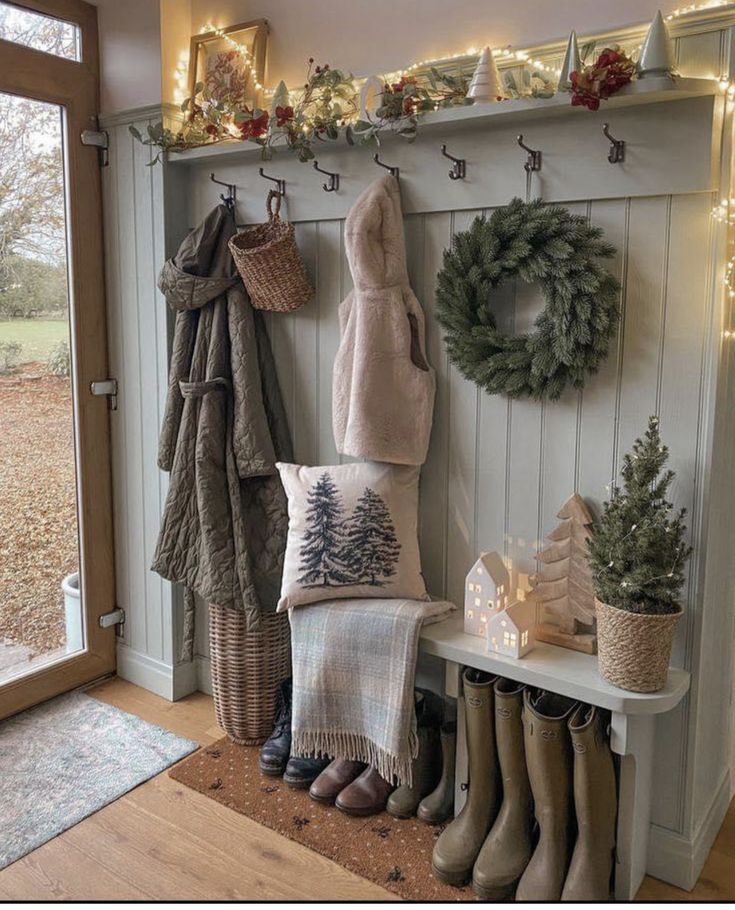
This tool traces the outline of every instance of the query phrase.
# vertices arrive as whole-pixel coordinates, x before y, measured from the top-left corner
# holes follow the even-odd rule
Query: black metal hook
[[[210,180],[214,183],[227,188],[228,192],[227,196],[220,194],[220,198],[225,206],[230,210],[234,211],[236,200],[236,185],[227,183],[216,179],[214,173],[210,173]]]
[[[398,179],[400,175],[400,171],[399,167],[390,166],[384,163],[380,160],[379,153],[375,153],[373,156],[373,159],[376,164],[381,167],[388,170],[392,176]]]
[[[517,139],[518,145],[528,153],[527,162],[523,165],[527,173],[541,170],[542,158],[542,152],[539,150],[535,150],[526,145],[523,140],[523,134],[518,134]]]
[[[339,191],[340,177],[339,173],[333,173],[323,169],[318,166],[318,162],[316,159],[313,163],[313,168],[317,171],[329,177],[329,183],[323,183],[323,188],[325,192]]]
[[[277,178],[267,175],[264,171],[263,167],[259,167],[259,172],[260,176],[276,184],[279,195],[285,196],[286,192],[286,183],[285,179]]]
[[[625,159],[625,148],[626,144],[624,140],[617,140],[609,133],[609,124],[604,122],[602,129],[604,136],[610,141],[611,145],[608,155],[608,161],[612,164],[622,163]]]
[[[447,152],[447,145],[442,143],[441,150],[442,155],[453,162],[452,168],[449,172],[449,176],[451,180],[464,179],[466,176],[466,159],[455,157]]]

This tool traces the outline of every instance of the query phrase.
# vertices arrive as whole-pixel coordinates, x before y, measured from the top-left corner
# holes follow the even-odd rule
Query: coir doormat
[[[434,844],[442,828],[429,826],[415,819],[397,820],[386,813],[366,818],[352,818],[332,807],[319,804],[310,799],[307,790],[292,790],[280,778],[263,775],[258,768],[258,748],[239,746],[224,738],[185,759],[170,770],[169,775],[175,780],[325,856],[347,869],[409,900],[426,901],[459,901],[476,899],[470,887],[456,888],[440,883],[431,873],[431,857]]]

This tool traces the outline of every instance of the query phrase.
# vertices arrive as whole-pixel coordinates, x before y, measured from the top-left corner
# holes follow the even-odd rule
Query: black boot
[[[292,679],[288,678],[282,682],[278,690],[273,732],[261,748],[259,759],[259,766],[261,771],[266,774],[276,776],[283,775],[289,759],[291,748],[291,719]]]
[[[293,789],[308,789],[316,779],[327,766],[331,764],[332,758],[291,757],[288,761],[283,778],[284,782]]]

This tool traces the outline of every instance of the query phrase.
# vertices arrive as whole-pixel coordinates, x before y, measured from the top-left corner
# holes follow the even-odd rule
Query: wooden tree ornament
[[[541,618],[545,619],[545,613],[551,614],[556,622],[541,622],[536,628],[536,639],[594,655],[597,649],[596,635],[590,631],[580,631],[580,626],[593,627],[595,620],[595,608],[592,570],[587,557],[587,541],[591,534],[592,517],[581,496],[575,492],[557,513],[562,522],[546,536],[551,545],[537,554],[537,558],[543,565],[534,578],[534,594],[542,611]]]

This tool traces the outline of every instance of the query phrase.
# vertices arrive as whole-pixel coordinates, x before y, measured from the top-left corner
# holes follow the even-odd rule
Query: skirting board
[[[174,666],[134,650],[123,642],[117,641],[117,676],[140,686],[170,701],[175,701],[199,689],[198,667],[196,662],[183,663]]]
[[[647,874],[690,892],[696,883],[722,824],[730,803],[730,773],[727,769],[717,789],[709,809],[691,841],[682,835],[654,825],[651,829],[647,867]]]

